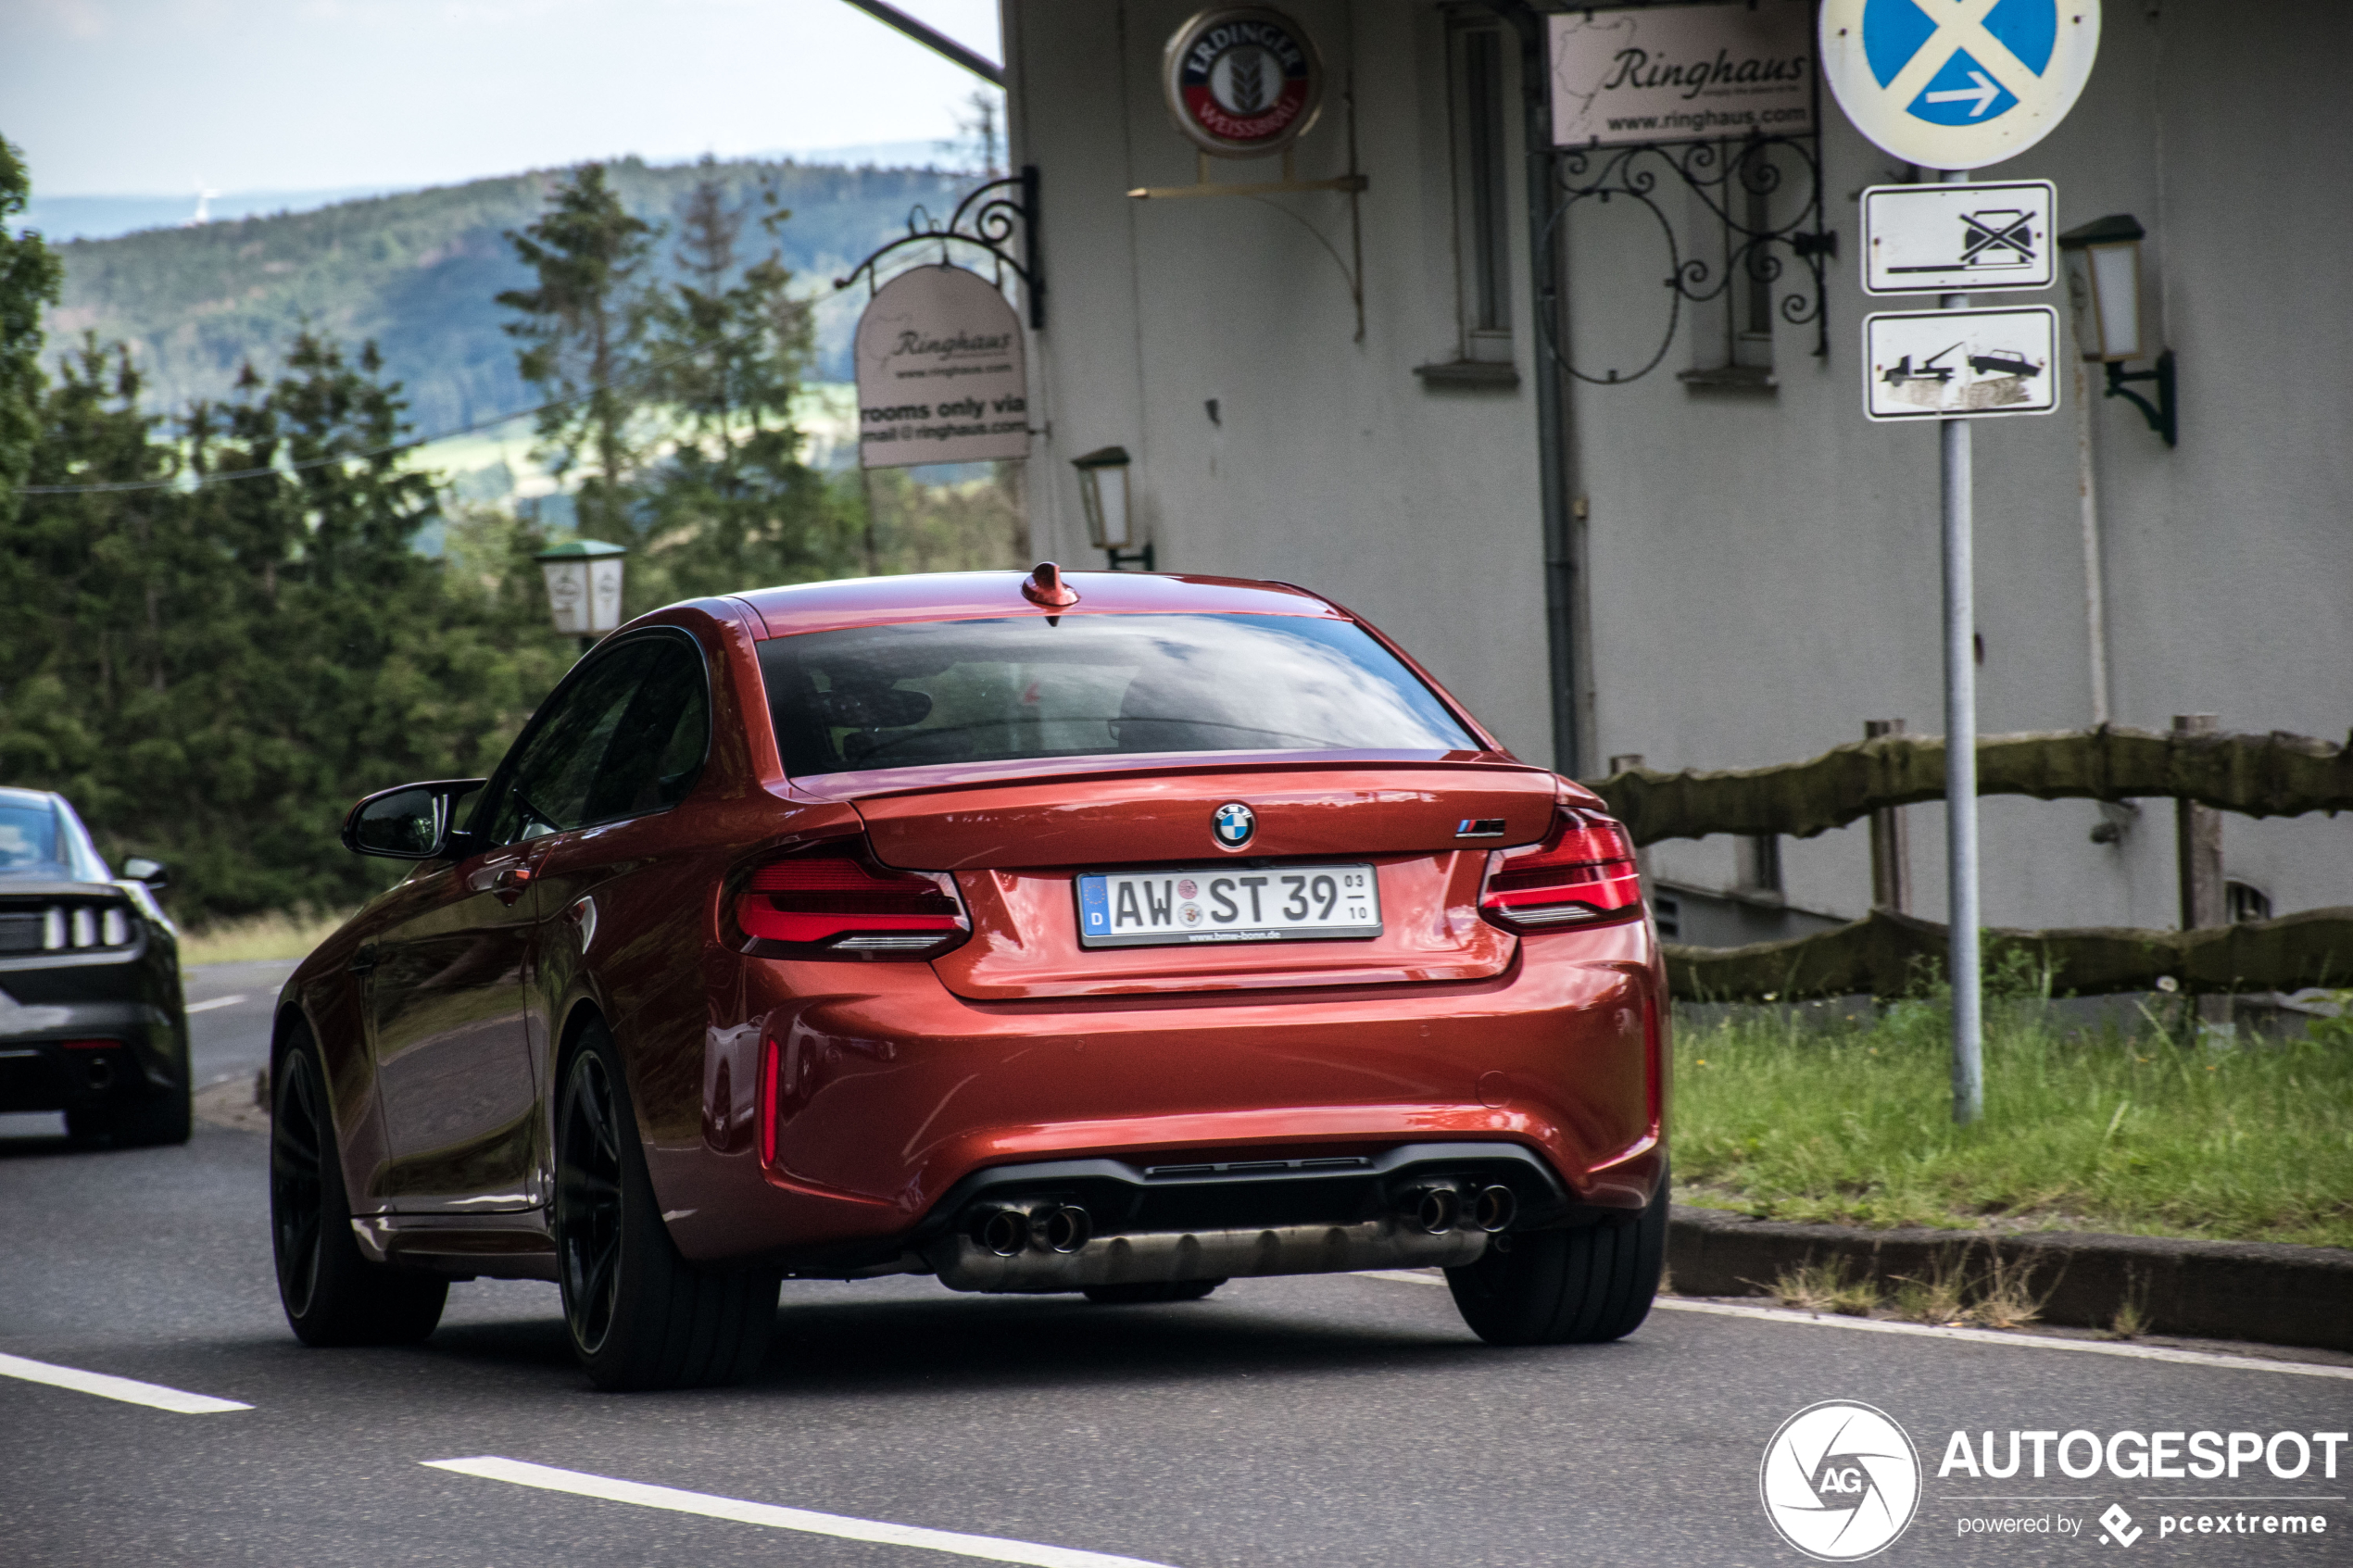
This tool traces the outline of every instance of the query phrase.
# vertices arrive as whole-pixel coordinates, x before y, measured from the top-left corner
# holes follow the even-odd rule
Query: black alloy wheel
[[[618,1051],[601,1022],[585,1027],[563,1070],[556,1119],[554,1231],[567,1329],[578,1360],[596,1386],[610,1390],[671,1388],[735,1383],[756,1370],[765,1353],[776,1310],[780,1279],[774,1273],[741,1273],[697,1267],[678,1252],[656,1203]]]
[[[290,1051],[281,1068],[281,1084],[271,1126],[271,1193],[274,1248],[283,1303],[291,1318],[308,1312],[317,1290],[322,1216],[321,1133],[325,1118],[306,1050]]]
[[[304,1031],[292,1041],[276,1066],[272,1114],[270,1189],[273,1257],[283,1309],[298,1339],[312,1346],[408,1344],[422,1340],[434,1332],[446,1303],[447,1281],[430,1274],[399,1270],[366,1260],[353,1234],[330,1105],[316,1046]]]
[[[1514,1346],[1605,1342],[1622,1337],[1644,1322],[1657,1291],[1663,1267],[1670,1185],[1664,1171],[1655,1192],[1640,1213],[1608,1215],[1579,1227],[1504,1233],[1474,1262],[1444,1271],[1459,1313],[1473,1331],[1490,1343]]]
[[[591,1049],[580,1051],[566,1080],[558,1145],[555,1226],[567,1323],[576,1350],[585,1358],[595,1358],[610,1336],[616,1312],[621,1282],[623,1198],[620,1125],[610,1078],[600,1053]]]

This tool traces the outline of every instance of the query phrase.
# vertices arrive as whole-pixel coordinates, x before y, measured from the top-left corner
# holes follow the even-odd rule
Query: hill
[[[392,375],[405,383],[414,422],[423,431],[445,430],[529,404],[494,295],[526,280],[503,234],[532,221],[556,175],[538,171],[279,214],[64,244],[66,291],[46,322],[53,355],[87,330],[131,344],[148,379],[151,408],[225,395],[248,358],[268,374],[279,351],[306,320],[349,343],[374,338]],[[770,181],[793,216],[778,235],[787,263],[812,295],[831,295],[831,279],[887,238],[902,232],[912,206],[944,215],[977,177],[916,169],[822,167],[755,160],[662,166],[629,159],[609,165],[610,181],[634,214],[663,223],[699,178],[718,177],[739,201]],[[820,376],[845,380],[856,295],[819,308]]]

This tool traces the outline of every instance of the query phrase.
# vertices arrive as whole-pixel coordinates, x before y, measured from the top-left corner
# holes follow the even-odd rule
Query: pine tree
[[[792,423],[792,402],[814,353],[811,312],[789,293],[792,278],[773,241],[789,214],[770,187],[734,206],[718,179],[706,176],[681,204],[675,282],[651,302],[648,358],[658,368],[652,385],[681,430],[671,452],[648,479],[649,503],[664,548],[647,563],[648,583],[678,595],[731,591],[751,585],[825,575],[840,567],[842,527],[820,478],[800,460],[802,438]],[[754,220],[770,243],[765,253],[746,264],[741,256],[744,235]]]
[[[31,483],[48,487],[178,482],[147,488],[28,495],[15,520],[0,522],[0,780],[67,793],[111,854],[149,853],[172,865],[174,907],[183,916],[353,902],[381,885],[382,868],[342,852],[334,830],[354,797],[406,780],[485,771],[569,660],[548,636],[527,540],[513,541],[494,590],[415,551],[415,536],[437,513],[436,489],[396,447],[408,436],[398,386],[384,382],[371,347],[349,358],[329,340],[301,335],[273,382],[247,368],[233,398],[191,408],[175,429],[144,408],[139,373],[127,354],[89,338],[61,362],[43,405]]]
[[[18,149],[0,137],[0,522],[11,513],[30,464],[39,422],[43,381],[40,366],[43,307],[57,300],[63,279],[62,262],[35,232],[16,232],[11,220],[24,210],[30,196],[31,182]]]
[[[623,207],[599,163],[584,163],[560,182],[536,222],[506,236],[536,280],[536,287],[502,292],[496,301],[522,317],[504,329],[523,344],[517,356],[521,376],[553,403],[537,417],[538,434],[560,475],[586,468],[576,497],[583,533],[624,544],[636,541],[630,484],[640,459],[639,409],[645,397],[646,286],[641,276],[657,232]]]

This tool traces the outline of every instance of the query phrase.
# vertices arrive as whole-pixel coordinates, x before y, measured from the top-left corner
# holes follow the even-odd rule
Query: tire
[[[68,1111],[68,1132],[76,1140],[105,1136],[118,1148],[186,1144],[192,1135],[192,1094],[185,1084],[164,1097]]]
[[[1579,1228],[1527,1232],[1508,1236],[1508,1249],[1493,1244],[1476,1262],[1446,1271],[1451,1292],[1465,1322],[1479,1337],[1492,1344],[1516,1346],[1610,1341],[1629,1334],[1646,1318],[1661,1276],[1668,1207],[1668,1184],[1663,1173],[1655,1196],[1639,1215],[1613,1216]]]
[[[779,1276],[697,1269],[679,1255],[659,1213],[617,1051],[602,1024],[591,1024],[566,1062],[557,1112],[555,1232],[568,1335],[582,1366],[597,1387],[615,1391],[718,1386],[739,1381],[756,1370],[764,1356],[778,1301]]]
[[[312,1347],[413,1344],[432,1335],[446,1304],[447,1280],[370,1261],[362,1255],[351,1228],[348,1202],[319,1050],[306,1030],[297,1035],[277,1064],[272,1108],[270,1191],[273,1254],[282,1305],[296,1336]]]
[[[1159,1282],[1107,1285],[1085,1287],[1083,1294],[1089,1302],[1101,1305],[1125,1305],[1189,1302],[1204,1298],[1225,1283],[1224,1279],[1174,1282]]]

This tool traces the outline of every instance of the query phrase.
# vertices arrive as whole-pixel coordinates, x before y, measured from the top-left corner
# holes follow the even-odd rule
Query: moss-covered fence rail
[[[2290,734],[2168,734],[2108,726],[2092,731],[1982,736],[1978,743],[1979,794],[2104,801],[2171,797],[2256,818],[2353,809],[2353,746]],[[1945,797],[1944,739],[1891,735],[1840,746],[1805,762],[1753,770],[1669,772],[1632,768],[1591,784],[1642,845],[1716,834],[1813,836],[1881,809]],[[2353,907],[2304,911],[2272,920],[2190,932],[2106,928],[2053,931],[1988,930],[1989,951],[2020,947],[2051,969],[2056,990],[2087,995],[2154,989],[2161,979],[2198,992],[2289,991],[2309,986],[2353,986]],[[1670,985],[1678,997],[1722,1000],[1900,994],[1916,983],[1919,960],[1944,960],[1947,943],[1944,925],[1880,909],[1861,921],[1808,936],[1727,949],[1667,946]]]
[[[2015,947],[2051,970],[2054,993],[2089,995],[2155,990],[2168,978],[2184,991],[2212,993],[2292,991],[2312,986],[2353,988],[2353,906],[2302,911],[2271,920],[2188,931],[2100,928],[2039,931],[1989,928],[1983,936],[1989,959]],[[1793,1000],[1861,994],[1897,996],[1918,985],[1918,960],[1931,960],[1942,970],[1948,951],[1945,925],[1884,910],[1875,910],[1863,920],[1807,936],[1727,949],[1666,945],[1670,990],[1677,998],[1695,1000]]]
[[[2176,735],[2108,726],[2097,730],[1983,736],[1978,742],[1979,794],[2113,801],[2169,796],[2257,818],[2353,809],[2353,747],[2290,734]],[[1668,772],[1635,768],[1590,784],[1641,844],[1719,834],[1809,837],[1859,820],[1879,809],[1942,800],[1946,791],[1943,737],[1890,735],[1840,746],[1806,761],[1753,770]]]

